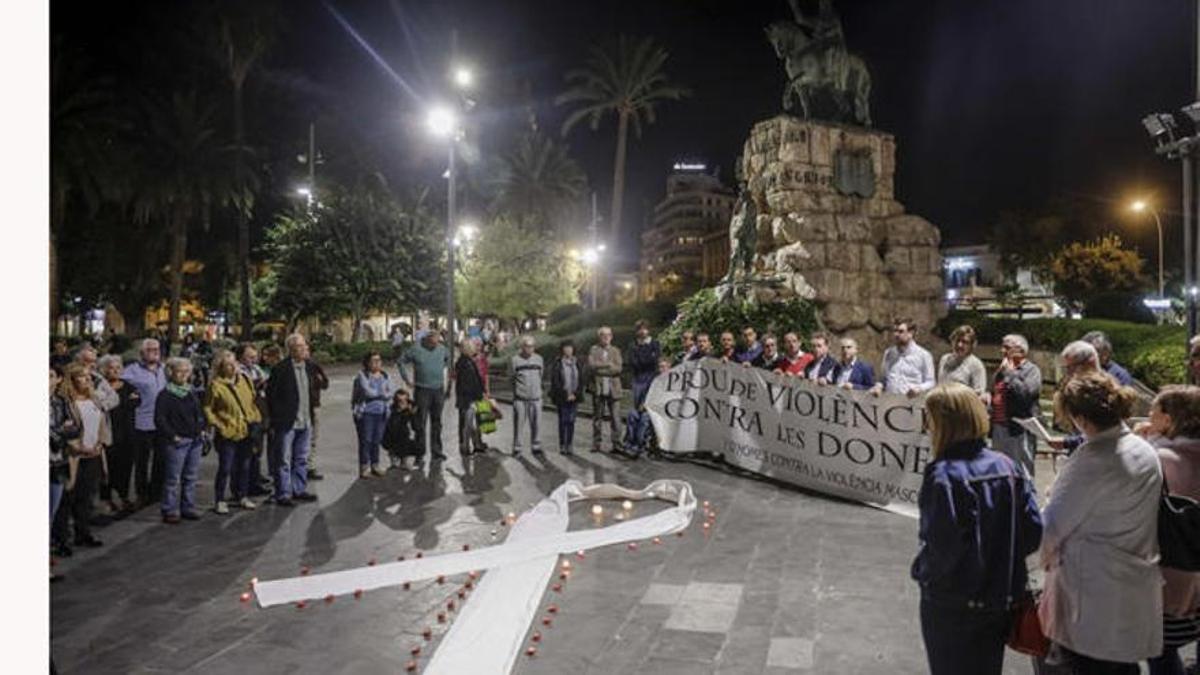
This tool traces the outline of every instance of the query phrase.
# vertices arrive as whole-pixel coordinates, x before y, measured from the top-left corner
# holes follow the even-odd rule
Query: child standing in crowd
[[[416,425],[417,417],[408,392],[400,389],[393,395],[390,413],[381,444],[388,452],[391,468],[400,468],[406,471],[414,467],[408,458],[415,458],[415,466],[419,468],[424,460],[418,443]]]
[[[190,360],[174,356],[166,362],[167,385],[158,395],[155,406],[155,426],[165,450],[164,467],[164,487],[161,509],[163,521],[169,524],[178,524],[180,519],[197,520],[200,516],[195,500],[195,490],[206,422],[201,403],[189,384],[193,369]]]

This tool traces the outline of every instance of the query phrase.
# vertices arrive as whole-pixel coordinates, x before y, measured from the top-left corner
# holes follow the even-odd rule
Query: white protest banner
[[[915,518],[923,470],[931,459],[930,441],[923,431],[924,399],[848,390],[711,359],[683,363],[653,381],[645,402],[662,448],[674,452],[710,451],[720,453],[731,464],[802,487],[864,502]]]

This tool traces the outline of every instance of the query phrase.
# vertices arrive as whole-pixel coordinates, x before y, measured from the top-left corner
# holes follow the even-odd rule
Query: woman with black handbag
[[[1173,495],[1200,501],[1200,386],[1174,386],[1163,389],[1151,405],[1149,421],[1137,430],[1158,450],[1166,491]],[[1148,661],[1151,675],[1181,675],[1185,672],[1177,649],[1200,638],[1200,572],[1170,567],[1169,543],[1163,541],[1163,533],[1160,529],[1160,551],[1163,556],[1161,571],[1164,577],[1163,598],[1163,654]]]
[[[934,675],[997,675],[1002,672],[1004,652],[1011,624],[1011,614],[1027,583],[1025,558],[1038,548],[1042,527],[1032,483],[1012,459],[987,447],[989,416],[978,394],[966,386],[952,382],[932,388],[925,400],[933,460],[927,465],[919,497],[920,517],[919,532],[920,548],[910,572],[921,588],[920,620],[930,671]]]

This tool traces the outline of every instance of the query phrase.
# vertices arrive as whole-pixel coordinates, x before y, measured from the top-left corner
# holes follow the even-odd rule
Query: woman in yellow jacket
[[[249,497],[249,476],[250,464],[262,433],[262,416],[256,404],[254,383],[244,374],[239,372],[232,352],[222,351],[213,358],[213,378],[209,384],[204,406],[204,412],[208,422],[215,430],[215,448],[218,454],[219,464],[215,480],[215,511],[219,514],[227,514],[229,510],[224,491],[229,482],[234,504],[246,509],[253,509],[257,506]]]

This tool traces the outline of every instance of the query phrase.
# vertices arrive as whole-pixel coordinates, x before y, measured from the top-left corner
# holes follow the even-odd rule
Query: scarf
[[[181,398],[187,397],[191,392],[190,387],[178,385],[172,382],[168,382],[166,386],[167,390],[173,394]]]

